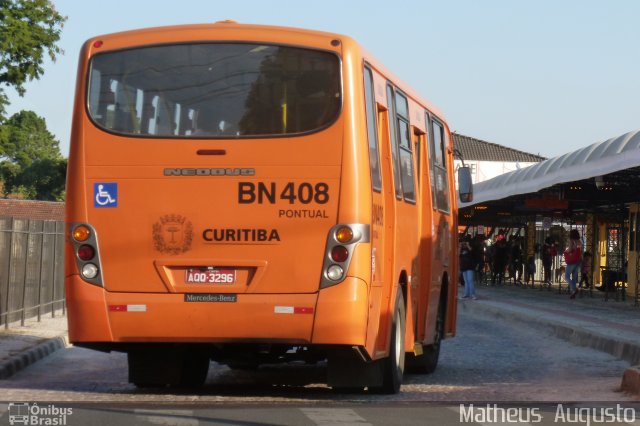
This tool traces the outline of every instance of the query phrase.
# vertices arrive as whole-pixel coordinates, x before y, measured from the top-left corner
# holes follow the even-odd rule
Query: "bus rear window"
[[[342,101],[341,96],[340,61],[334,53],[286,46],[238,43],[199,43],[155,46],[101,53],[93,57],[90,66],[87,103],[90,117],[97,126],[114,133],[147,137],[253,137],[301,134],[321,129],[332,123],[339,116]]]

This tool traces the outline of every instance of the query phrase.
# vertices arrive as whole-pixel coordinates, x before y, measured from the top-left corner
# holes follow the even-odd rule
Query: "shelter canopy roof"
[[[616,172],[640,167],[640,128],[617,137],[602,141],[563,155],[543,161],[534,165],[498,176],[492,179],[474,185],[474,200],[470,203],[460,203],[461,209],[478,204],[524,194],[535,193],[559,184],[574,182],[606,175]],[[638,194],[638,201],[640,201],[640,194]]]

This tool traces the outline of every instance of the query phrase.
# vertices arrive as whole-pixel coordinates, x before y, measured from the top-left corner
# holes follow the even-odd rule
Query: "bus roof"
[[[424,98],[401,79],[399,78],[385,66],[382,62],[378,60],[364,48],[361,46],[362,54],[366,61],[375,69],[402,90],[405,94],[416,102],[420,104],[437,116],[446,123],[446,117],[441,110],[432,103]]]
[[[208,31],[213,30],[220,31],[224,31],[262,34],[271,32],[286,33],[290,35],[297,35],[313,36],[325,38],[334,38],[343,39],[349,37],[341,34],[340,34],[290,27],[250,24],[242,24],[232,20],[224,20],[212,23],[192,24],[153,27],[129,30],[120,32],[105,34],[93,37],[87,41],[90,42],[100,39],[104,39],[126,37],[158,33],[170,33],[189,32]],[[206,33],[202,36],[203,40],[207,38]]]
[[[87,45],[91,45],[94,41],[101,40],[128,38],[134,36],[148,37],[159,33],[172,34],[187,32],[198,35],[196,39],[207,40],[207,31],[228,31],[232,34],[243,32],[243,40],[253,37],[258,41],[266,34],[273,33],[294,37],[300,37],[303,44],[305,38],[340,39],[343,45],[348,45],[359,48],[362,58],[378,72],[394,83],[398,87],[409,97],[446,122],[446,118],[440,109],[420,95],[401,79],[392,72],[380,61],[352,37],[343,34],[291,27],[276,26],[253,24],[242,24],[230,19],[209,23],[154,27],[130,30],[121,32],[100,35],[87,40]],[[158,40],[159,44],[170,40]]]

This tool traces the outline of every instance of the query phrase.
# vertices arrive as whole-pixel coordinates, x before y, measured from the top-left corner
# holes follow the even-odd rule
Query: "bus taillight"
[[[354,236],[354,233],[352,229],[348,226],[343,226],[339,228],[338,228],[335,234],[336,238],[337,241],[344,244],[351,242]]]
[[[347,260],[349,256],[349,252],[346,247],[342,246],[334,246],[331,252],[331,257],[334,262],[344,262]]]
[[[83,280],[89,283],[96,285],[103,286],[101,272],[99,250],[97,235],[94,228],[87,224],[76,224],[72,226],[70,241],[73,245],[74,251],[76,255],[76,262],[79,273]]]
[[[81,270],[82,276],[86,279],[94,279],[98,276],[99,270],[97,266],[95,264],[91,263],[86,263],[82,268],[82,272]]]
[[[362,243],[367,243],[370,241],[369,234],[369,225],[361,224],[339,224],[331,228],[328,235],[322,272],[320,287],[323,288],[338,284],[346,278],[350,263],[357,244]]]
[[[95,255],[95,249],[91,246],[86,244],[81,246],[78,249],[78,253],[77,253],[79,258],[84,261],[88,261],[92,259]]]
[[[331,280],[336,282],[341,281],[344,277],[344,270],[338,265],[332,265],[327,269],[327,277]]]
[[[91,235],[91,231],[90,230],[87,226],[83,225],[78,225],[73,231],[73,237],[75,241],[82,242],[86,241]]]

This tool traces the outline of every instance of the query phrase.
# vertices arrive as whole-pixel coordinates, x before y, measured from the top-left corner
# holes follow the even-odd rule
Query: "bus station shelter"
[[[608,277],[623,285],[621,290],[638,301],[638,283],[640,275],[640,129],[625,134],[603,141],[476,184],[473,201],[469,203],[460,203],[459,225],[490,235],[500,229],[512,229],[525,230],[527,255],[535,255],[535,247],[540,241],[542,235],[551,234],[559,244],[559,253],[563,250],[566,231],[571,228],[580,228],[586,248],[593,254],[593,282],[600,284]]]

